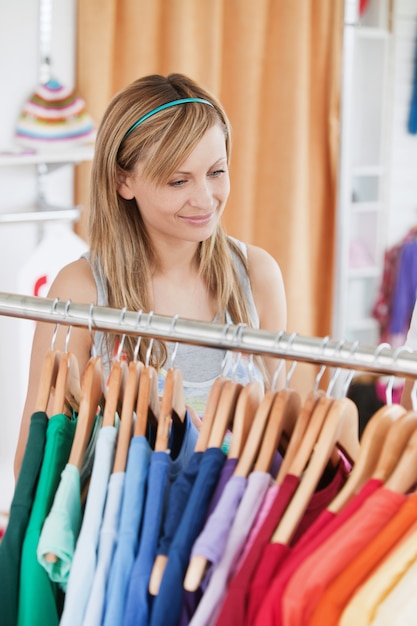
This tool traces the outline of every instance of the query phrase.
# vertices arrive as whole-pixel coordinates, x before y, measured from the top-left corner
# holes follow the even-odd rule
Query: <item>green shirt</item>
[[[37,547],[42,527],[52,505],[60,480],[61,474],[68,460],[75,432],[76,422],[64,415],[58,414],[49,419],[46,435],[46,442],[43,461],[35,497],[23,544],[21,560],[18,612],[18,626],[57,626],[63,606],[63,594],[58,585],[50,580],[47,573],[39,563],[37,557]]]
[[[20,566],[22,547],[34,498],[43,459],[48,418],[44,412],[37,412],[32,415],[31,419],[26,448],[11,504],[8,524],[3,538],[0,544],[0,599],[1,623],[5,626],[15,626],[17,622],[19,583]]]

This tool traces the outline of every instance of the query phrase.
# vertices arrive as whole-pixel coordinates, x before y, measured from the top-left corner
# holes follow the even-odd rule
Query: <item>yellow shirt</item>
[[[401,623],[402,626],[414,626],[417,612],[417,597],[415,593],[415,589],[417,577],[417,561],[415,561],[377,609],[375,618],[372,622],[372,626],[391,626],[396,623]]]
[[[372,624],[380,605],[394,588],[409,569],[417,560],[417,523],[411,530],[388,555],[383,562],[357,591],[346,607],[339,622],[339,626],[362,626]]]

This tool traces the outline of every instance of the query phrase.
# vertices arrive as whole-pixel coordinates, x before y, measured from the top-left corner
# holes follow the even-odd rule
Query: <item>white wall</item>
[[[39,2],[32,0],[1,1],[0,6],[0,152],[14,146],[13,135],[18,114],[25,100],[37,86],[39,79]],[[2,317],[0,319],[0,394],[2,406],[0,421],[0,512],[8,509],[14,486],[12,466],[26,387],[28,362],[33,322]],[[19,273],[51,225],[41,226],[33,224],[0,224],[0,292],[18,292]],[[75,25],[76,0],[58,0],[53,5],[52,61],[53,73],[61,83],[70,86],[74,85]],[[37,190],[37,169],[33,164],[13,167],[0,167],[0,214],[31,210],[36,202]],[[49,201],[64,206],[71,206],[73,202],[72,191],[72,167],[66,166],[48,176],[47,191]]]
[[[416,53],[417,31],[417,0],[395,0],[394,7],[392,65],[392,93],[390,117],[391,123],[388,138],[388,168],[390,172],[388,190],[388,219],[386,235],[388,246],[394,245],[401,240],[411,226],[417,225],[417,135],[408,134],[407,125],[412,89]]]

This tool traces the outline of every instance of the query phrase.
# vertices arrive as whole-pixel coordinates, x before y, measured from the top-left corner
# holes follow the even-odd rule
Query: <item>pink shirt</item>
[[[257,613],[273,580],[276,573],[289,555],[291,550],[290,544],[268,543],[266,546],[250,585],[246,624],[254,624]],[[329,482],[313,493],[306,509],[294,533],[294,539],[303,535],[329,503],[333,500],[345,482],[351,468],[351,464],[342,457],[335,471],[332,471]]]
[[[284,480],[266,518],[255,539],[252,546],[240,568],[232,579],[226,596],[216,622],[216,626],[243,626],[247,612],[248,592],[252,578],[266,545],[268,544],[279,521],[300,482],[298,477],[288,474]]]

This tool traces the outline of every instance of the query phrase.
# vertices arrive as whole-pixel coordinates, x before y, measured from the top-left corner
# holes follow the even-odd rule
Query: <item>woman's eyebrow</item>
[[[220,158],[210,165],[208,169],[210,169],[222,163],[227,163],[227,157],[220,157]],[[191,172],[184,170],[178,170],[174,172],[173,175],[181,174],[182,175],[189,175],[192,173]]]

